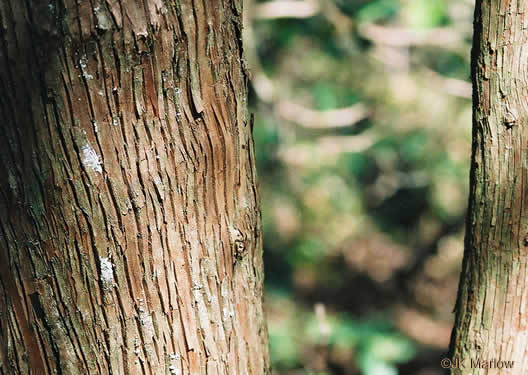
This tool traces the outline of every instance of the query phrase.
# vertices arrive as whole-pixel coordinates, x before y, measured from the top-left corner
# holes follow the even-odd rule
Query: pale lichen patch
[[[135,337],[134,340],[134,353],[135,355],[139,355],[140,353],[140,345],[138,337]]]
[[[12,174],[8,172],[8,183],[10,187],[11,190],[15,196],[18,196],[18,186],[15,178]]]
[[[104,288],[107,289],[113,287],[114,282],[113,265],[109,258],[104,257],[100,257],[99,259],[100,263],[101,275],[100,275]]]
[[[91,145],[87,143],[81,147],[82,157],[82,162],[85,167],[93,170],[99,173],[102,173],[102,163],[99,157],[96,152],[91,146]]]
[[[172,351],[169,355],[169,359],[172,360],[180,360],[181,356],[180,355],[173,352]]]
[[[234,317],[234,311],[233,311],[226,307],[224,307],[222,311],[223,311],[223,317],[225,321],[226,321]]]
[[[177,366],[178,362],[181,358],[181,356],[172,352],[172,353],[169,354],[169,365],[168,369],[170,374],[173,375],[178,375],[181,373],[179,368]]]
[[[142,298],[137,298],[138,303],[139,321],[142,328],[143,334],[145,338],[150,338],[155,336],[153,321],[151,314],[147,310],[144,303]]]
[[[168,369],[169,369],[169,373],[172,375],[179,375],[180,373],[180,372],[174,365],[170,365]]]
[[[112,23],[109,15],[105,11],[101,9],[102,8],[98,6],[93,9],[93,10],[95,17],[97,21],[96,24],[96,28],[99,30],[103,31],[110,30],[112,26]]]
[[[88,60],[85,54],[79,61],[79,65],[81,69],[82,73],[82,75],[85,79],[89,80],[94,78],[93,75],[89,74],[87,70],[87,66]]]
[[[153,324],[153,320],[151,315],[143,311],[140,315],[140,322],[144,336],[148,338],[151,338],[155,336],[155,333]]]

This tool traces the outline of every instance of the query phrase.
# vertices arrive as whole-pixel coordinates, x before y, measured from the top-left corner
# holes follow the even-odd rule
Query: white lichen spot
[[[195,287],[191,288],[193,289],[194,302],[198,304],[202,301],[202,295],[201,290]],[[198,306],[198,309],[200,309],[200,306]]]
[[[96,121],[92,121],[93,126],[94,128],[94,132],[97,133],[98,133],[98,125]]]
[[[111,288],[114,284],[113,265],[109,258],[104,257],[100,257],[99,259],[100,263],[101,275],[101,280],[105,288]]]
[[[93,170],[98,173],[102,173],[102,163],[99,157],[94,149],[87,143],[82,146],[81,150],[82,154],[82,162],[85,167]]]
[[[234,314],[226,307],[224,307],[223,310],[223,316],[224,320],[227,320],[231,318]]]
[[[142,327],[143,335],[147,338],[149,338],[154,337],[155,333],[153,323],[152,316],[146,312],[141,312],[140,315],[140,323]]]
[[[96,28],[103,31],[108,30],[111,28],[111,22],[107,14],[98,6],[93,9],[95,17],[97,21],[96,24]]]
[[[8,183],[14,195],[17,196],[18,194],[18,186],[15,178],[12,174],[8,172]]]
[[[103,96],[104,94],[105,93],[101,90],[99,90],[98,93],[98,95]]]
[[[140,353],[140,345],[138,337],[135,337],[134,340],[134,353],[137,355],[141,354]]]
[[[139,321],[140,325],[141,325],[144,337],[151,338],[149,337],[154,337],[155,333],[153,323],[152,316],[148,312],[143,301],[143,299],[138,297],[137,299],[138,303]]]
[[[172,361],[176,361],[181,359],[181,358],[180,354],[177,354],[173,352],[172,351],[169,355],[169,359]]]
[[[89,74],[87,70],[87,66],[88,60],[86,56],[87,55],[83,55],[81,59],[79,61],[79,65],[81,69],[83,77],[88,80],[94,78],[93,75]]]

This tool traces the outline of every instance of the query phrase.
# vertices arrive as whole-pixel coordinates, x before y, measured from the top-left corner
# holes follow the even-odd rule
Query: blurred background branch
[[[307,128],[317,129],[328,128],[333,128],[351,126],[364,119],[368,116],[370,112],[365,105],[360,103],[344,108],[335,109],[324,111],[317,111],[289,101],[283,100],[278,103],[277,110],[280,117],[286,121],[298,124]]]
[[[319,1],[315,0],[274,0],[266,2],[255,4],[253,11],[253,18],[262,19],[293,18],[303,18],[312,17],[320,11]]]

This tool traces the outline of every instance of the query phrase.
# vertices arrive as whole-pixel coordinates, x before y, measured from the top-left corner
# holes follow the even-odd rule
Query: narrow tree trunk
[[[247,79],[241,48],[241,0],[105,0],[80,1],[68,0],[0,0],[0,374],[268,374],[267,335],[261,306],[263,279],[261,233],[250,119],[247,112]]]
[[[528,374],[528,181],[527,177],[528,161],[528,48],[528,4],[524,1],[502,0],[476,0],[474,43],[472,61],[472,75],[474,87],[473,137],[469,211],[467,226],[464,261],[456,309],[456,322],[451,345],[452,356],[462,368],[451,370],[455,374],[481,374],[494,373]],[[513,370],[498,370],[492,363],[488,371],[475,363],[478,359],[486,361],[514,361]]]

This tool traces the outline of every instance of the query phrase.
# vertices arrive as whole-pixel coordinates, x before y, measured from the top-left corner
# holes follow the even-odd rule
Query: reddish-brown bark
[[[526,75],[528,64],[528,3],[523,1],[503,0],[476,0],[475,27],[472,63],[474,92],[473,143],[470,189],[470,197],[464,260],[456,309],[456,323],[452,338],[451,349],[456,368],[451,371],[455,374],[528,374],[528,219],[527,204],[528,182],[527,176],[528,160],[528,83]],[[491,368],[484,368],[474,361],[485,361],[513,361],[513,369],[499,369],[492,363]]]
[[[227,1],[51,0],[4,0],[0,2],[1,43],[0,48],[0,261],[0,374],[269,374],[267,336],[262,309],[263,268],[260,220],[250,119],[247,110],[247,78],[241,48],[241,0]]]

